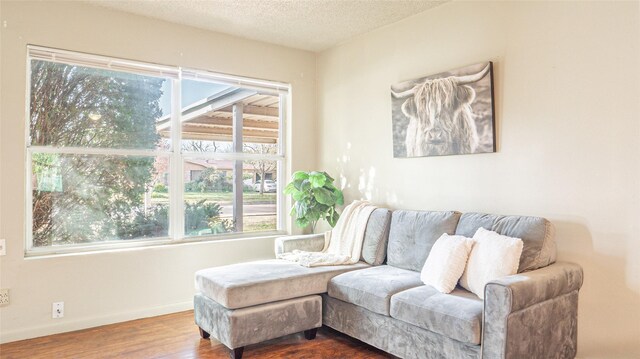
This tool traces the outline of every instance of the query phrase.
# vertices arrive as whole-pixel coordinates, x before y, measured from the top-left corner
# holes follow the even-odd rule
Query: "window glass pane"
[[[277,195],[278,191],[277,174],[277,162],[265,160],[244,161],[243,175],[245,187],[243,199],[243,232],[274,231],[277,229]]]
[[[242,130],[243,142],[250,145],[265,144],[277,146],[279,130],[279,96],[259,94],[256,90],[241,88],[210,82],[187,80],[182,80],[182,152],[206,152],[225,153],[234,152],[233,141],[234,111],[241,114],[243,122]],[[253,146],[242,150],[253,153]]]
[[[182,80],[182,152],[209,152],[224,153],[233,152],[232,143],[232,107],[229,103],[229,98],[236,99],[241,91],[237,88],[212,82],[189,80]]]
[[[233,216],[233,200],[234,196],[233,185],[233,168],[236,161],[230,160],[186,159],[183,164],[185,189],[184,195],[185,205],[185,236],[197,236],[228,233],[236,231]]]
[[[190,236],[196,236],[240,232],[272,231],[277,229],[277,162],[264,160],[246,161],[199,159],[186,159],[184,163],[185,199],[185,235]],[[242,193],[234,192],[233,181],[234,166],[241,163],[242,177]],[[234,216],[234,201],[235,195],[243,203],[241,220]]]
[[[264,153],[259,150],[269,149],[268,154],[278,154],[279,124],[279,111],[280,105],[279,96],[275,95],[262,95],[258,94],[246,99],[243,106],[243,151],[247,153]]]
[[[171,83],[168,79],[38,60],[31,60],[30,145],[35,146],[57,146],[132,149],[145,149],[166,148],[168,144],[171,108]]]
[[[168,235],[168,181],[169,161],[168,157],[154,157],[98,155],[77,155],[38,153],[32,153],[32,175],[33,243],[34,247],[156,237],[164,237]]]

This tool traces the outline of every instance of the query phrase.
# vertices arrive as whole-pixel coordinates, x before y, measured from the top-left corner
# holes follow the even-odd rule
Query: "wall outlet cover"
[[[54,302],[52,305],[52,318],[54,318],[55,319],[64,317],[64,302]]]
[[[0,289],[0,305],[8,305],[10,302],[9,289]]]

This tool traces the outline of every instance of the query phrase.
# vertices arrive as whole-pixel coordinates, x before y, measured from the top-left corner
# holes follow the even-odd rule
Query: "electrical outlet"
[[[9,289],[0,289],[0,305],[8,305],[10,302]]]
[[[4,239],[0,239],[0,256],[2,256],[6,255],[6,240]]]
[[[54,302],[52,305],[52,318],[54,318],[55,319],[64,317],[64,302]]]

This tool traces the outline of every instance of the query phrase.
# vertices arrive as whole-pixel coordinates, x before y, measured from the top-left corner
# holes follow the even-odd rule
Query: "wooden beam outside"
[[[183,113],[181,119],[183,123],[188,122],[203,115],[232,105],[239,102],[240,103],[245,99],[255,95],[257,92],[253,90],[239,89],[220,98],[216,98],[206,101],[192,109],[183,110]],[[157,130],[163,130],[170,127],[171,121],[161,122],[156,125]]]
[[[279,120],[279,108],[265,107],[249,105],[244,105],[243,113],[245,117],[249,115],[253,117],[257,117],[261,120],[268,121],[275,124],[276,128]],[[225,118],[223,117],[209,116],[219,113],[229,115],[229,122],[232,115],[232,105],[224,108],[204,113],[200,113],[195,119],[192,114],[187,118],[188,122],[200,122],[205,118]],[[157,122],[156,126],[158,130],[164,130],[169,128],[171,121],[170,116],[166,116]],[[244,119],[245,123],[248,121],[256,121],[252,120]],[[183,116],[183,122],[186,120]]]
[[[251,105],[244,105],[243,112],[244,115],[251,115],[272,118],[278,121],[279,115],[279,109],[276,107],[267,107]],[[215,112],[220,112],[232,114],[232,105],[218,110]]]
[[[182,134],[182,140],[194,140],[211,141],[232,142],[232,135],[204,135],[200,133],[191,133],[187,132]],[[278,140],[273,138],[259,137],[255,137],[243,136],[243,143],[253,143],[276,144]]]
[[[208,134],[204,134],[196,132],[182,132],[182,140],[216,141],[227,142],[232,142],[232,135]],[[272,138],[263,137],[247,136],[243,136],[243,143],[256,143],[273,144],[278,143],[278,139]],[[160,132],[160,135],[164,138],[169,138],[170,134],[167,132]]]
[[[183,126],[183,133],[186,132],[206,134],[215,135],[229,135],[233,136],[234,132],[234,128],[225,126],[207,125],[197,124],[193,125]],[[259,130],[255,129],[251,130],[244,129],[244,130],[238,132],[242,132],[242,136],[271,138],[278,139],[278,131],[270,130]]]
[[[222,126],[231,128],[233,126],[233,122],[232,118],[202,116],[188,123],[183,124],[184,126],[209,125]],[[270,121],[266,121],[252,120],[244,118],[243,121],[243,129],[270,130],[276,130],[277,132],[279,126],[278,122]]]

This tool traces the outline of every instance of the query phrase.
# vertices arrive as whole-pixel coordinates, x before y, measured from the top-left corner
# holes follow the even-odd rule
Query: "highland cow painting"
[[[495,124],[493,98],[493,73],[492,62],[485,62],[446,72],[400,83],[391,86],[394,157],[415,157],[470,154],[495,152]]]

